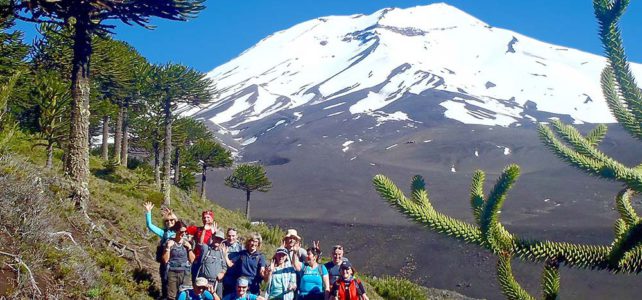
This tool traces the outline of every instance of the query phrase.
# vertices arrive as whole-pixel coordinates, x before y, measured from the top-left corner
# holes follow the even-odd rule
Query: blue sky
[[[599,54],[603,52],[597,36],[597,24],[594,18],[591,0],[544,0],[532,1],[510,0],[455,0],[451,1],[385,0],[252,0],[208,0],[206,9],[195,19],[185,22],[173,22],[157,19],[151,23],[158,27],[151,31],[140,27],[123,25],[118,27],[116,38],[130,43],[152,62],[157,63],[173,62],[182,63],[202,71],[209,71],[233,58],[271,33],[286,29],[301,22],[318,17],[331,15],[370,14],[382,8],[391,7],[404,8],[444,1],[493,26],[512,30],[543,41]],[[642,3],[633,0],[621,23],[628,56],[633,61],[642,62]]]

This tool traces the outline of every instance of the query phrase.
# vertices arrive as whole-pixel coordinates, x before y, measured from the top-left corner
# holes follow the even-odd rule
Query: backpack
[[[156,248],[156,254],[155,258],[156,262],[163,264],[162,263],[162,256],[165,250],[165,244],[168,238],[168,230],[165,230],[161,239],[159,242],[159,243]]]

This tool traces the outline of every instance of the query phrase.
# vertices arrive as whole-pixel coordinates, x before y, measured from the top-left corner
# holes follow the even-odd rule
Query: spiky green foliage
[[[272,183],[268,178],[265,170],[262,165],[254,164],[241,164],[236,167],[231,175],[225,179],[225,185],[237,189],[244,191],[246,194],[246,218],[250,219],[250,195],[252,191],[267,192],[272,187]]]
[[[90,61],[92,54],[92,37],[96,34],[104,34],[115,27],[114,23],[105,21],[116,19],[130,25],[135,24],[149,28],[150,17],[159,17],[164,19],[185,21],[196,16],[204,7],[203,0],[145,0],[133,1],[111,0],[90,0],[86,1],[64,0],[2,0],[0,4],[0,19],[11,17],[25,21],[40,23],[50,23],[70,27],[73,33],[73,54],[70,73],[72,98],[70,116],[70,132],[65,164],[65,172],[74,182],[74,188],[71,196],[79,210],[86,211],[90,195],[89,187],[89,103],[91,86],[90,79]]]
[[[212,138],[204,138],[196,141],[194,145],[190,147],[189,151],[190,155],[193,159],[199,161],[202,169],[201,176],[201,190],[200,195],[203,200],[205,197],[205,192],[206,176],[208,168],[217,168],[230,167],[233,161],[231,153]],[[251,177],[245,177],[246,180],[255,179]],[[248,184],[251,181],[247,181]]]
[[[4,152],[6,146],[13,135],[16,125],[14,124],[9,125],[6,119],[6,109],[10,96],[17,81],[21,74],[17,73],[11,77],[6,84],[0,86],[0,153]]]
[[[436,211],[430,203],[423,179],[419,175],[412,178],[412,198],[408,199],[396,185],[383,175],[376,175],[373,180],[375,188],[381,197],[406,216],[432,230],[466,242],[477,244],[498,255],[497,275],[503,294],[510,299],[534,299],[531,295],[521,287],[513,275],[510,263],[513,258],[545,264],[542,279],[543,299],[555,299],[559,297],[560,279],[559,266],[584,269],[605,270],[615,273],[640,273],[642,269],[642,221],[631,205],[632,196],[642,191],[642,168],[638,166],[629,167],[610,157],[598,149],[607,132],[607,126],[599,125],[585,135],[573,127],[556,120],[551,125],[540,125],[538,130],[543,143],[561,159],[589,174],[624,184],[625,188],[617,194],[615,202],[620,218],[614,223],[614,241],[609,245],[593,245],[523,239],[507,231],[500,222],[499,214],[509,192],[519,175],[519,169],[515,164],[506,167],[486,197],[483,193],[485,177],[483,171],[475,171],[472,180],[470,202],[476,224],[470,224],[444,215]],[[602,74],[602,87],[611,111],[621,125],[635,138],[642,139],[642,92],[638,87],[627,63],[617,22],[630,1],[594,0],[595,14],[600,25],[600,36],[605,48],[609,64]]]

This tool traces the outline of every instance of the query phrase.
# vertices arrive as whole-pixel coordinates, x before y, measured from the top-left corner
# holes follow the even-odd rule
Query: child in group
[[[340,266],[340,271],[341,275],[339,279],[335,282],[330,292],[331,298],[333,300],[369,300],[363,285],[359,279],[354,278],[355,273],[356,273],[349,261],[344,261]]]

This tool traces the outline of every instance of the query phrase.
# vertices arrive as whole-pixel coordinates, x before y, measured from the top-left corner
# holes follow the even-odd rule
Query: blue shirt
[[[145,215],[147,228],[159,237],[162,238],[168,239],[172,238],[176,235],[173,231],[169,230],[165,230],[160,228],[152,223],[151,212],[146,212]],[[163,236],[166,235],[165,237]]]
[[[208,291],[206,290],[200,295],[196,295],[192,289],[191,289],[180,292],[178,295],[177,300],[214,300],[214,296]]]
[[[318,264],[317,267],[313,268],[306,264],[302,269],[300,273],[300,278],[299,294],[304,296],[310,294],[323,294],[325,290],[323,286],[323,279],[320,273],[324,276],[328,276],[328,271],[324,265]],[[319,272],[319,268],[321,268],[321,272]]]
[[[253,294],[248,293],[244,296],[242,297],[238,297],[235,292],[231,294],[229,294],[222,299],[225,300],[254,300],[258,299],[258,296]]]

